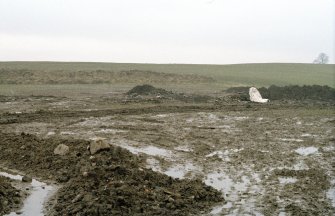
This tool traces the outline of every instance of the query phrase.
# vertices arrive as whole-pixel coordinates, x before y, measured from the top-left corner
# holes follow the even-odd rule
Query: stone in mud
[[[32,178],[28,176],[23,176],[22,178],[22,182],[32,182]]]
[[[54,154],[64,156],[62,155],[66,155],[69,151],[69,147],[68,146],[63,144],[59,144],[54,150]]]
[[[95,140],[91,141],[89,149],[91,154],[94,154],[98,152],[103,150],[107,150],[110,149],[110,145],[103,140],[99,139],[100,140]]]

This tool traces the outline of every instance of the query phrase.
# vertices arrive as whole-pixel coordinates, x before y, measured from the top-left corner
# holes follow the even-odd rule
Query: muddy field
[[[0,157],[1,171],[6,172],[12,171],[31,176],[56,188],[53,196],[49,196],[43,213],[47,215],[108,215],[112,213],[119,215],[296,215],[333,215],[335,211],[335,146],[335,138],[334,133],[335,117],[334,102],[276,100],[266,104],[255,104],[229,95],[198,97],[194,95],[167,93],[160,91],[159,94],[119,94],[83,97],[79,99],[49,96],[0,96]],[[109,148],[92,155],[87,148],[93,142],[99,140],[108,144]],[[64,155],[54,155],[54,150],[60,143],[69,147],[69,151]]]

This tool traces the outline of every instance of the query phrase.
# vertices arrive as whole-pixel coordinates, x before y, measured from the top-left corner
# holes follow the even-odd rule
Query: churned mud
[[[312,103],[297,101],[276,101],[260,105],[241,100],[237,97],[228,97],[214,98],[204,101],[181,100],[161,97],[164,92],[159,92],[160,98],[156,94],[143,97],[121,95],[112,99],[105,96],[75,99],[52,97],[3,97],[0,106],[0,161],[3,167],[22,171],[45,182],[57,184],[59,188],[57,192],[45,206],[47,215],[98,215],[122,214],[127,215],[331,215],[335,213],[334,197],[335,179],[334,169],[335,153],[335,139],[334,135],[335,113],[333,103]],[[87,148],[93,140],[102,140],[111,147],[92,155]],[[69,147],[68,153],[64,155],[54,154],[54,150],[60,143]]]
[[[15,208],[11,207],[10,206],[11,212],[7,215],[11,216],[20,215],[33,215],[38,216],[47,213],[44,207],[45,201],[49,199],[56,190],[55,186],[50,185],[31,178],[27,176],[23,176],[16,174],[12,174],[7,172],[1,171],[0,176],[5,177],[10,180],[14,181],[14,186],[18,190],[25,191],[24,196],[21,196],[22,192],[20,193],[16,192],[17,197],[10,199],[15,201],[13,202],[19,205],[19,197],[21,197],[23,201],[23,206],[20,207],[20,209],[14,212]]]
[[[24,194],[18,189],[14,187],[12,182],[11,179],[0,175],[0,215],[8,214],[12,211],[14,210],[18,210],[21,205],[22,205],[22,201],[24,198]]]

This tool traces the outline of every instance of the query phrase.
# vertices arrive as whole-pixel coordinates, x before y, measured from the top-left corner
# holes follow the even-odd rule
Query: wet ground
[[[81,153],[79,146],[85,146],[84,141],[102,139],[113,146],[127,149],[138,156],[138,169],[148,168],[175,178],[194,181],[193,188],[202,187],[197,181],[213,187],[221,192],[224,200],[215,199],[204,203],[206,210],[190,210],[192,205],[198,209],[202,204],[196,205],[191,202],[185,202],[186,209],[174,203],[174,208],[169,210],[179,216],[188,213],[194,215],[333,215],[335,211],[335,176],[334,172],[335,150],[335,138],[334,133],[335,113],[333,104],[309,104],[297,102],[285,102],[276,101],[262,105],[245,102],[227,102],[218,105],[214,100],[203,104],[150,98],[132,100],[121,95],[115,98],[102,97],[74,99],[54,97],[3,97],[0,106],[0,129],[6,138],[13,141],[22,133],[36,135],[37,139],[48,140],[41,143],[52,150],[63,139],[72,144],[74,149],[73,154]],[[59,206],[65,209],[70,206],[74,212],[79,212],[83,207],[72,202],[77,191],[71,185],[79,184],[84,185],[75,174],[63,174],[64,170],[59,169],[55,177],[51,168],[41,166],[28,161],[35,156],[36,146],[22,145],[11,148],[8,144],[5,149],[0,145],[2,156],[0,161],[5,167],[19,169],[24,163],[24,171],[34,176],[55,181],[59,184],[72,183],[59,192],[64,198]],[[105,173],[105,163],[102,170],[96,170],[95,175],[100,178],[112,178]],[[99,194],[101,185],[85,185],[83,190],[92,190]],[[80,200],[88,206],[93,198],[82,194]],[[27,158],[15,162],[11,160],[10,155],[17,157],[24,154]],[[160,184],[156,177],[152,179],[153,184]],[[164,213],[151,208],[150,213]],[[180,186],[170,190],[179,191],[184,189]],[[78,142],[68,141],[75,139],[85,140]],[[169,181],[161,175],[162,182]],[[166,199],[157,195],[156,200]],[[134,165],[132,160],[131,166],[124,168],[128,170]],[[112,157],[104,154],[100,158]],[[168,194],[171,198],[176,199],[175,195]],[[108,195],[104,194],[100,196],[107,199]],[[113,188],[109,193],[116,193]],[[84,167],[89,166],[82,161]],[[120,191],[126,193],[130,191]]]

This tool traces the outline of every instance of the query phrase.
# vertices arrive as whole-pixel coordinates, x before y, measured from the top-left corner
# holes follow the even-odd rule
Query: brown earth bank
[[[266,89],[266,87],[258,88],[262,96],[271,100],[293,100],[302,101],[306,100],[313,101],[324,101],[335,102],[335,89],[328,86],[311,85],[297,86],[299,85],[281,86],[272,85]],[[242,100],[249,100],[249,87],[233,87],[226,90],[225,92],[238,94]]]
[[[57,194],[54,210],[49,215],[158,215],[190,215],[208,212],[211,205],[224,200],[221,193],[199,180],[181,180],[172,178],[164,174],[158,173],[145,168],[140,165],[144,162],[144,158],[134,155],[127,150],[117,147],[111,146],[108,150],[99,152],[92,156],[87,148],[89,141],[70,139],[61,139],[56,137],[45,139],[39,138],[33,135],[23,133],[19,134],[0,132],[0,161],[6,168],[21,170],[31,175],[47,180],[55,181],[63,185]],[[5,200],[12,200],[16,192],[14,189],[10,190],[10,185],[1,183],[4,178],[0,178],[0,192],[6,187]],[[60,156],[54,154],[54,149],[60,144],[67,145],[70,150],[68,154]]]
[[[0,176],[0,215],[8,214],[9,213],[18,208],[22,203],[22,198],[19,190],[13,187],[11,183],[11,180],[5,177]]]

